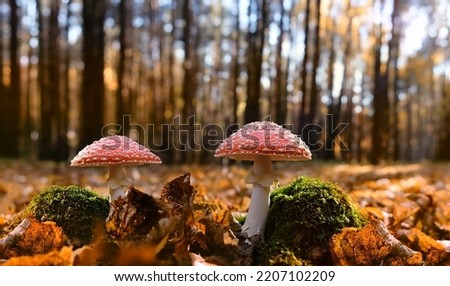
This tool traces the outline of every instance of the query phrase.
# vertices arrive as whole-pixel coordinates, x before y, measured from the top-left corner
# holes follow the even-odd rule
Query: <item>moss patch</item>
[[[328,249],[329,241],[333,234],[338,233],[343,227],[362,227],[367,221],[352,203],[347,195],[336,185],[307,177],[299,177],[289,184],[273,191],[271,195],[271,204],[266,225],[264,242],[257,254],[257,260],[259,264],[270,265],[300,265],[309,260],[312,264],[319,265],[332,264],[331,255]]]
[[[75,186],[53,186],[43,190],[32,198],[24,213],[28,216],[32,216],[41,221],[53,221],[64,230],[64,232],[71,241],[72,245],[79,246],[91,243],[94,237],[97,227],[103,226],[109,212],[109,200],[88,189]]]

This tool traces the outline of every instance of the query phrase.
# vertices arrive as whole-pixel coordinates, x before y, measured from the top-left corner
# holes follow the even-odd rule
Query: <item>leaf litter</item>
[[[248,166],[235,165],[225,166],[159,166],[135,167],[128,170],[136,183],[127,195],[112,203],[106,226],[108,234],[88,245],[74,247],[66,238],[62,230],[55,223],[33,221],[31,217],[24,220],[13,230],[10,224],[25,207],[34,195],[46,187],[56,184],[86,186],[106,197],[108,191],[103,184],[106,170],[70,168],[66,165],[45,162],[33,163],[14,161],[2,162],[0,164],[0,264],[5,265],[253,265],[253,245],[241,238],[240,225],[235,219],[245,215],[250,200],[249,186],[243,183]],[[331,239],[329,248],[333,256],[333,265],[449,265],[450,231],[450,164],[412,164],[379,166],[312,163],[276,164],[275,171],[279,185],[286,185],[298,176],[304,175],[336,183],[351,196],[363,214],[370,218],[368,224],[361,229],[345,228]]]

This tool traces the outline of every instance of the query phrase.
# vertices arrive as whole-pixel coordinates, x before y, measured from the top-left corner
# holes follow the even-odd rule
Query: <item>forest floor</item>
[[[275,178],[281,186],[300,176],[308,176],[336,183],[349,195],[364,214],[375,214],[393,234],[413,228],[419,230],[427,235],[427,239],[446,241],[450,240],[450,164],[427,163],[405,164],[391,164],[375,166],[332,163],[295,162],[275,164]],[[190,182],[203,199],[210,202],[220,202],[235,214],[248,208],[250,200],[249,185],[244,183],[244,178],[251,165],[235,164],[230,166],[210,165],[151,165],[127,168],[127,172],[133,179],[135,188],[158,199],[166,183],[186,173],[190,173]],[[49,162],[34,162],[1,160],[0,165],[0,226],[8,221],[15,214],[21,211],[36,193],[50,185],[68,185],[89,186],[97,192],[106,196],[108,191],[105,185],[107,168],[76,168]]]

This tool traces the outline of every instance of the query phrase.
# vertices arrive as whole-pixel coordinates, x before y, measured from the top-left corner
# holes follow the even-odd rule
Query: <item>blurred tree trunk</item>
[[[450,80],[450,72],[447,68],[444,73],[439,77],[440,92],[441,100],[439,105],[438,129],[438,144],[435,156],[435,159],[441,161],[450,161]],[[447,47],[443,47],[442,53],[447,60],[450,59],[450,51],[447,44]],[[447,23],[449,19],[448,13],[443,23]],[[447,43],[450,43],[450,34],[447,34]]]
[[[307,91],[308,70],[309,50],[310,21],[311,7],[311,0],[306,0],[306,7],[304,23],[304,51],[300,76],[300,84],[301,100],[300,109],[298,113],[297,128],[297,134],[299,134],[303,137],[303,129],[306,124],[306,108],[308,100]],[[303,139],[306,140],[306,138]]]
[[[330,54],[328,62],[327,88],[329,93],[329,100],[327,108],[327,115],[334,115],[335,111],[335,102],[333,94],[334,82],[334,66],[336,58],[335,44],[336,34],[335,28],[336,24],[335,18],[330,16],[328,17],[330,29],[330,46],[329,50]],[[325,146],[323,149],[323,160],[334,160],[335,156],[334,152],[332,136],[332,125],[328,124],[327,123],[325,132],[326,136],[325,141]],[[328,11],[331,11],[333,7],[333,2],[330,2],[328,9]]]
[[[197,27],[198,31],[196,38],[196,49],[198,52],[196,58],[196,70],[199,72],[209,76],[209,80],[203,88],[199,85],[199,89],[203,89],[203,98],[202,102],[198,101],[196,112],[200,120],[197,122],[203,126],[202,131],[196,133],[195,142],[202,142],[202,147],[195,146],[199,152],[193,153],[196,155],[195,162],[205,164],[210,163],[213,157],[213,151],[217,145],[213,145],[209,138],[208,134],[217,131],[217,123],[225,127],[229,124],[230,113],[232,112],[232,103],[228,94],[225,93],[220,105],[219,99],[221,91],[221,76],[224,69],[223,62],[223,58],[226,51],[221,48],[221,44],[229,39],[222,32],[224,24],[222,20],[226,18],[224,6],[219,5],[209,7],[203,5],[204,9],[197,8],[198,11],[203,11],[197,14],[197,18],[209,13],[214,18],[220,19],[220,22],[212,26],[212,49],[216,51],[213,55],[213,64],[211,68],[205,65],[203,60],[206,52],[198,51],[198,47],[208,45],[204,37],[200,38],[198,35],[204,33],[205,28],[200,25]],[[203,110],[209,110],[209,112],[203,112]]]
[[[140,62],[140,80],[146,81],[145,80],[148,76],[148,81],[149,93],[151,94],[151,98],[149,101],[150,110],[148,118],[150,124],[153,124],[155,127],[163,123],[164,112],[163,108],[161,111],[160,105],[163,104],[163,98],[167,96],[164,92],[162,84],[157,84],[158,82],[162,82],[162,67],[160,67],[160,74],[157,73],[156,65],[152,63],[150,71],[146,72],[147,67],[143,61]],[[149,43],[152,43],[155,39],[159,39],[159,42],[163,42],[164,38],[162,27],[161,20],[157,21],[156,17],[157,13],[156,12],[159,7],[157,2],[149,2],[148,11],[143,13],[143,14],[148,16],[149,26]],[[155,128],[153,134],[146,134],[150,144],[152,140],[158,140],[156,142],[161,142],[160,132]],[[150,59],[154,59],[155,55],[162,49],[157,50],[151,48],[151,44],[150,45],[150,49],[148,50]],[[160,52],[159,59],[163,63],[163,56]],[[155,146],[149,145],[150,149]]]
[[[63,66],[61,59],[60,36],[61,33],[58,22],[58,18],[60,11],[60,1],[55,0],[51,2],[50,27],[50,35],[49,54],[50,52],[49,66],[50,78],[54,79],[51,87],[52,93],[53,116],[55,132],[52,139],[55,143],[55,155],[54,159],[58,161],[67,161],[69,154],[69,149],[67,137],[68,127],[68,116],[69,111],[68,100],[68,93],[61,92],[64,90],[61,65]]]
[[[64,139],[66,138],[66,132],[62,126],[63,122],[61,120],[60,113],[65,114],[66,113],[63,107],[60,89],[61,85],[60,68],[61,63],[60,60],[60,53],[59,40],[60,32],[58,23],[59,5],[60,1],[52,0],[50,6],[48,49],[48,74],[51,81],[48,87],[51,109],[50,113],[51,115],[51,137],[50,139],[52,151],[48,154],[51,154],[51,159],[59,161],[64,161],[68,158],[64,156],[67,155],[65,148],[67,143]]]
[[[388,47],[389,51],[388,56],[386,74],[387,72],[387,77],[392,87],[392,113],[391,111],[392,124],[390,130],[390,137],[394,140],[389,140],[392,142],[391,151],[392,159],[395,161],[399,160],[400,141],[399,134],[399,114],[398,105],[399,101],[398,96],[398,80],[399,76],[398,65],[398,61],[400,45],[400,39],[402,27],[402,21],[399,15],[399,0],[393,0],[393,10],[391,16],[391,38],[388,43]]]
[[[238,87],[239,89],[239,79],[241,68],[239,61],[239,56],[241,47],[240,42],[240,21],[239,19],[240,15],[239,0],[236,0],[235,3],[236,14],[235,21],[235,28],[232,34],[232,40],[234,44],[234,51],[232,54],[232,59],[230,80],[229,85],[231,105],[230,117],[225,119],[225,125],[227,133],[225,135],[226,137],[230,136],[233,132],[237,130],[238,119],[237,110],[239,102]]]
[[[352,157],[353,153],[352,153],[354,138],[354,131],[350,128],[348,128],[344,134],[344,140],[341,144],[341,149],[343,152],[342,156],[345,161],[349,162],[353,159]],[[350,126],[353,126],[354,108],[353,100],[354,92],[351,85],[350,86],[349,84],[347,105],[345,111],[345,118],[344,122],[350,124]]]
[[[50,81],[49,83],[48,66],[49,55],[48,48],[49,43],[47,30],[48,26],[44,26],[44,20],[42,2],[43,1],[37,0],[36,4],[38,19],[38,28],[39,34],[38,39],[39,43],[38,50],[38,81],[41,101],[40,104],[40,121],[39,144],[39,149],[38,158],[46,160],[52,157],[50,153],[52,148],[51,143],[51,103],[49,89]]]
[[[68,138],[70,109],[70,95],[71,91],[70,86],[70,77],[71,55],[71,47],[69,41],[69,33],[71,25],[70,22],[71,12],[70,8],[72,4],[72,0],[68,0],[67,5],[66,25],[64,30],[65,36],[64,65],[63,79],[64,78],[63,92],[61,96],[62,100],[63,110],[59,113],[60,119],[60,125],[61,129],[60,136],[60,141],[64,143],[65,148],[61,157],[67,158],[72,156],[71,152],[74,152],[71,149]]]
[[[24,158],[29,160],[33,160],[37,159],[37,150],[36,145],[31,135],[33,131],[37,129],[36,123],[32,115],[31,99],[34,94],[32,90],[32,84],[30,83],[34,81],[33,71],[34,69],[34,64],[29,64],[26,69],[26,80],[28,83],[25,87],[25,92],[24,90],[25,97],[25,101],[24,108],[25,112],[23,130],[22,137],[23,135],[23,147],[24,145],[23,154]],[[31,62],[32,57],[34,56],[33,47],[29,46],[28,48],[27,55],[28,60]]]
[[[58,23],[59,5],[59,1],[50,1],[50,13],[47,22],[42,13],[42,5],[41,1],[37,1],[39,30],[39,65],[38,69],[39,75],[39,84],[41,96],[41,115],[39,145],[39,158],[46,160],[54,160],[61,161],[66,160],[68,155],[67,140],[66,141],[67,126],[64,126],[66,121],[67,113],[65,109],[64,98],[66,95],[61,94],[60,89],[61,85],[60,76],[60,54],[59,39],[60,33]],[[46,26],[45,22],[49,23]]]
[[[172,112],[172,116],[175,116],[176,102],[176,97],[175,90],[176,82],[174,70],[175,70],[175,52],[173,48],[175,46],[176,36],[176,24],[178,16],[177,11],[179,10],[178,5],[175,1],[172,11],[172,23],[171,21],[172,29],[170,35],[170,49],[169,53],[168,74],[168,78],[169,98],[168,102],[167,109]],[[160,46],[162,50],[166,47],[163,45]]]
[[[399,78],[398,59],[399,49],[399,45],[397,44],[395,57],[393,65],[394,65],[393,70],[394,68],[393,81],[393,125],[392,129],[393,131],[393,145],[394,143],[393,150],[393,160],[397,162],[400,158],[401,143],[400,136],[400,127],[399,112],[400,114],[399,105],[399,82],[398,84]]]
[[[249,8],[249,16],[253,14],[257,15],[257,20],[255,29],[249,28],[247,39],[248,44],[247,55],[247,71],[248,75],[247,86],[247,97],[244,115],[244,123],[247,123],[260,120],[260,114],[259,101],[261,93],[260,82],[262,73],[263,51],[265,40],[265,32],[268,22],[268,9],[267,0],[260,0],[258,1],[251,1]]]
[[[317,74],[319,66],[321,48],[320,47],[320,28],[321,14],[320,10],[321,0],[316,0],[315,5],[315,15],[314,38],[313,47],[314,51],[312,61],[312,67],[310,81],[310,89],[309,96],[302,99],[301,111],[302,119],[300,123],[301,127],[301,136],[310,147],[315,146],[315,148],[321,147],[318,144],[320,132],[318,122],[317,113],[319,100],[318,89]],[[307,86],[308,80],[307,69],[307,65],[303,65],[306,70],[306,74],[302,73],[302,91],[303,95],[307,95]],[[308,11],[311,7],[309,5]],[[306,45],[306,38],[305,43]]]
[[[311,80],[311,92],[309,106],[308,118],[307,123],[317,123],[317,113],[319,100],[317,76],[319,65],[321,49],[320,44],[320,35],[321,15],[320,8],[321,4],[321,0],[316,0],[315,15],[314,41],[314,47],[313,62]],[[314,133],[312,134],[318,135],[318,133]],[[311,141],[316,143],[316,140]]]
[[[10,48],[10,60],[11,66],[10,70],[11,74],[10,87],[10,92],[8,102],[9,107],[6,111],[7,117],[6,119],[8,132],[6,138],[8,138],[7,148],[8,152],[11,156],[19,156],[19,134],[21,134],[20,130],[20,108],[21,104],[20,100],[21,94],[20,59],[19,46],[19,27],[20,21],[19,12],[19,8],[15,0],[10,0],[11,17],[10,22],[11,29]]]
[[[355,154],[356,162],[361,163],[362,163],[363,159],[363,140],[365,135],[364,132],[365,127],[364,129],[365,123],[364,125],[365,118],[365,114],[363,111],[363,107],[362,103],[361,103],[364,97],[364,93],[361,93],[361,101],[359,105],[360,109],[361,107],[361,112],[358,113],[356,117],[357,125],[356,127],[358,136],[356,140],[355,141],[355,147],[356,149]]]
[[[6,103],[5,103],[7,96],[7,89],[6,89],[3,77],[4,65],[4,61],[3,57],[4,53],[3,44],[3,30],[1,27],[3,27],[3,13],[0,13],[0,130],[0,134],[5,134],[5,107]],[[0,148],[3,147],[3,143],[0,143]],[[4,155],[2,151],[0,151],[0,155]]]
[[[441,107],[440,114],[441,120],[439,123],[438,149],[436,154],[435,159],[441,161],[449,161],[450,159],[450,123],[449,125],[450,119],[450,85],[446,77],[449,74],[445,74],[440,77],[441,90],[442,94],[441,95]]]
[[[131,1],[121,0],[119,4],[119,21],[120,29],[119,38],[120,46],[117,73],[117,79],[118,85],[116,99],[116,122],[121,126],[125,115],[131,115],[131,93],[129,85],[129,79],[126,73],[129,60],[131,53],[130,40],[131,30]],[[123,124],[121,134],[128,136],[130,129],[130,124]]]
[[[334,146],[334,142],[336,138],[337,132],[333,132],[335,128],[339,125],[341,117],[342,109],[342,101],[348,89],[351,89],[351,85],[348,84],[348,71],[350,63],[351,53],[351,47],[353,39],[352,37],[353,23],[353,17],[351,13],[351,1],[348,1],[346,10],[348,15],[347,33],[346,31],[344,52],[343,57],[343,70],[342,72],[343,76],[340,89],[339,95],[336,103],[331,95],[332,100],[328,108],[328,114],[331,114],[331,122],[334,124],[326,124],[326,134],[324,158],[326,160],[335,160]],[[350,114],[347,114],[346,120],[352,120],[347,116]],[[350,121],[346,121],[345,123],[350,123]]]
[[[193,142],[194,136],[194,120],[193,116],[195,115],[194,102],[195,93],[196,89],[195,84],[196,69],[195,64],[195,52],[196,48],[193,41],[195,34],[193,32],[195,25],[191,5],[191,0],[184,0],[182,8],[182,17],[184,20],[184,24],[182,38],[184,45],[185,56],[183,65],[184,75],[182,87],[182,97],[184,102],[182,110],[181,124],[186,124],[186,130],[180,133],[181,144],[184,144],[184,148],[188,149],[181,153],[181,161],[189,163],[193,159],[191,151],[189,147],[192,146],[191,142]]]
[[[20,108],[21,104],[20,100],[21,94],[20,69],[19,56],[19,36],[18,32],[19,24],[19,9],[15,0],[9,0],[10,10],[10,35],[9,39],[10,73],[10,83],[9,90],[3,94],[3,111],[2,115],[3,129],[1,132],[3,140],[0,140],[0,155],[10,157],[15,157],[19,156],[19,137],[21,133],[20,130]]]
[[[179,3],[175,2],[171,3],[170,23],[165,23],[162,17],[161,22],[159,32],[159,51],[161,62],[159,81],[161,92],[161,94],[155,94],[155,104],[160,124],[156,126],[157,132],[161,137],[160,143],[161,145],[160,149],[164,151],[164,162],[169,163],[173,163],[175,159],[176,150],[173,150],[174,142],[173,134],[177,131],[170,132],[169,128],[165,128],[163,124],[171,124],[173,119],[177,114],[175,88],[177,84],[175,77],[175,54],[174,49],[177,31],[176,26],[177,18],[178,20]],[[165,27],[166,25],[171,27],[170,31],[166,36]],[[158,15],[158,10],[155,10],[155,15]],[[179,127],[172,125],[173,129],[178,128]]]
[[[80,147],[83,147],[100,138],[103,126],[104,108],[104,91],[105,91],[103,74],[104,68],[104,39],[105,37],[103,27],[105,16],[105,0],[92,1],[84,0],[83,13],[83,60],[84,64],[81,94],[81,117],[80,140]]]
[[[280,8],[281,12],[279,24],[279,28],[280,32],[277,43],[276,50],[275,60],[276,74],[274,84],[274,116],[273,121],[281,125],[285,123],[286,119],[287,109],[287,68],[289,65],[288,61],[286,64],[286,68],[284,68],[282,51],[283,45],[283,38],[285,34],[285,24],[284,26],[285,16],[286,12],[284,8],[284,0],[280,0]]]
[[[306,0],[306,5],[304,25],[305,26],[304,31],[305,37],[303,41],[304,46],[303,55],[302,66],[300,74],[300,90],[301,98],[300,109],[298,113],[297,122],[297,128],[296,133],[301,135],[304,140],[308,139],[304,138],[303,129],[307,123],[307,110],[306,110],[308,99],[308,73],[309,51],[310,24],[311,12],[311,0]],[[309,145],[309,142],[305,141],[308,145]]]
[[[372,141],[372,149],[370,161],[373,164],[377,164],[381,161],[386,158],[386,154],[388,149],[389,139],[389,112],[388,89],[388,79],[386,71],[383,72],[382,68],[381,55],[383,32],[381,21],[375,28],[375,36],[374,57],[375,61],[374,68],[374,79],[373,102],[373,122],[371,139]]]

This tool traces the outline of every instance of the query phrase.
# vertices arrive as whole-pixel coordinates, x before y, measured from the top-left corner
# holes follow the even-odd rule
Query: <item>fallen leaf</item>
[[[31,256],[21,256],[13,257],[0,264],[0,266],[68,266],[72,265],[73,256],[73,252],[71,247],[66,246],[59,250],[54,250],[50,252],[43,254],[38,254]]]
[[[434,217],[435,221],[434,222],[435,224],[438,228],[447,232],[450,232],[450,201],[445,200],[441,200],[436,202],[436,208]]]
[[[193,200],[196,192],[194,188],[190,184],[190,174],[186,174],[176,178],[165,185],[161,193],[161,201],[166,204],[170,211],[171,215],[175,216],[184,217],[191,215],[192,211]]]
[[[114,263],[114,265],[122,266],[133,265],[157,265],[172,264],[172,261],[166,261],[163,259],[159,259],[158,255],[164,248],[166,246],[169,235],[167,234],[158,244],[154,244],[142,243],[138,244],[132,243],[128,243],[122,244],[120,248],[117,253]]]
[[[191,248],[196,248],[205,249],[205,234],[206,230],[203,223],[200,222],[195,219],[194,198],[196,191],[190,184],[190,173],[178,177],[167,183],[163,188],[161,195],[161,201],[166,209],[170,219],[174,222],[173,230],[169,238],[169,242],[167,246],[174,257],[180,264],[186,264],[190,259],[189,254],[188,254]]]
[[[123,239],[142,239],[153,227],[158,226],[158,222],[164,217],[166,216],[166,212],[162,209],[160,205],[153,197],[142,192],[132,187],[130,187],[126,192],[124,196],[121,196],[111,203],[110,212],[106,221],[106,228],[107,232],[112,238],[120,240]]]
[[[406,230],[399,230],[397,234],[400,240],[411,248],[419,251],[422,253],[425,265],[449,265],[450,261],[450,253],[446,251],[445,246],[419,230],[414,228]]]
[[[21,256],[46,253],[56,249],[62,248],[66,244],[66,239],[61,228],[57,226],[54,222],[44,222],[42,223],[33,218],[25,218],[16,228],[0,241],[0,258],[9,258],[15,256]]]
[[[403,222],[408,219],[412,218],[412,222],[410,223],[411,227],[413,226],[414,218],[415,216],[421,208],[418,204],[410,200],[406,199],[400,199],[393,205],[392,212],[393,217],[393,221],[392,223],[393,227],[398,226]]]
[[[339,233],[333,236],[330,243],[330,251],[335,265],[391,265],[422,265],[422,256],[420,252],[416,252],[405,246],[391,234],[383,223],[378,218],[371,216],[367,225],[361,229],[351,228],[345,228]]]
[[[75,250],[73,254],[73,266],[87,266],[106,265],[110,265],[114,264],[118,254],[119,250],[119,245],[106,239],[100,239],[93,244],[84,246]]]

